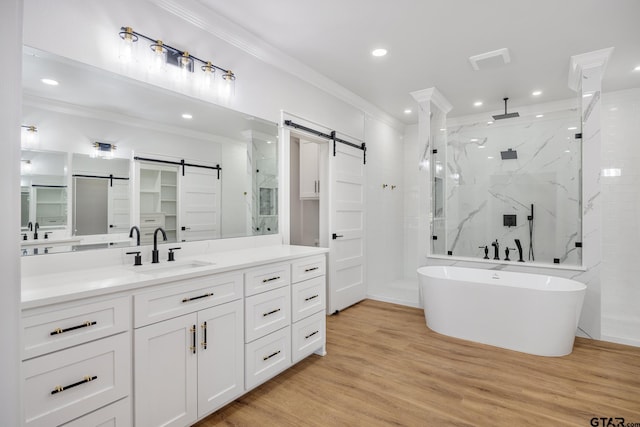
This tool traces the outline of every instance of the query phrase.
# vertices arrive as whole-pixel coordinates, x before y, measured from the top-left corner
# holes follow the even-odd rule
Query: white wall
[[[602,339],[640,345],[640,310],[638,306],[640,299],[640,262],[640,189],[640,120],[640,88],[632,90],[603,94],[602,103],[602,169],[620,169],[620,176],[602,176],[601,180],[603,203],[601,288],[602,292]]]
[[[368,296],[375,297],[387,293],[392,282],[403,277],[403,225],[404,191],[403,162],[404,152],[402,133],[378,121],[367,119],[365,123],[367,189],[366,190],[366,244]]]
[[[0,38],[3,42],[3,58],[6,62],[0,71],[0,124],[3,154],[0,158],[0,198],[7,207],[15,207],[0,210],[0,269],[2,273],[2,296],[0,300],[0,340],[1,346],[0,357],[0,426],[16,426],[21,425],[22,410],[20,397],[22,389],[20,362],[20,254],[19,230],[20,224],[20,212],[16,207],[20,206],[19,188],[20,184],[20,139],[21,113],[22,0],[3,0],[0,4]]]

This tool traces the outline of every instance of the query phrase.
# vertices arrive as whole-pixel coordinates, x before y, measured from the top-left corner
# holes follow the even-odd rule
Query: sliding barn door
[[[331,232],[329,262],[329,290],[328,307],[329,313],[337,312],[366,298],[365,266],[365,244],[364,237],[365,215],[365,175],[364,151],[338,142],[335,148],[335,156],[330,156],[329,177],[331,192],[329,203],[329,228]]]
[[[220,181],[218,177],[218,171],[204,168],[187,167],[185,175],[180,177],[180,219],[179,240],[184,241],[215,239],[220,237]]]

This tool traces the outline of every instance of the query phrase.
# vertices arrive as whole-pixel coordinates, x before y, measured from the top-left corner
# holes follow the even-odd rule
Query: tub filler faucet
[[[499,244],[497,238],[495,241],[491,243],[491,247],[492,245],[494,248],[494,260],[500,260],[499,251]]]

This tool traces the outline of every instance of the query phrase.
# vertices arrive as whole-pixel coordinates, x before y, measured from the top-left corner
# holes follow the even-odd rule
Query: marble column
[[[432,161],[432,152],[435,142],[446,137],[446,133],[439,130],[446,128],[446,115],[453,107],[437,88],[434,87],[410,93],[419,105],[419,119],[417,165],[419,169],[419,210],[418,231],[417,266],[427,265],[427,258],[431,253],[432,220],[433,216],[432,208],[433,204],[432,184],[431,179],[433,174],[432,170],[435,166]],[[446,144],[446,139],[443,144],[437,144],[445,149]],[[446,153],[440,153],[441,157],[446,159]]]
[[[581,109],[582,127],[582,260],[585,271],[574,278],[588,285],[580,321],[580,329],[592,338],[599,339],[601,335],[601,291],[602,233],[601,154],[601,83],[605,68],[613,48],[572,56],[570,60],[569,87],[578,93],[578,105]]]

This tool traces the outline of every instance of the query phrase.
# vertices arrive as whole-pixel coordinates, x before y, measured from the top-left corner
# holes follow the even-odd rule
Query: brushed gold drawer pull
[[[182,303],[184,303],[196,300],[203,298],[209,297],[214,295],[214,293],[207,293],[196,297],[188,298],[184,298],[182,301]]]
[[[281,278],[280,276],[274,276],[276,277],[272,277],[267,279],[263,279],[263,281],[261,282],[266,283],[272,281],[277,280]]]
[[[312,300],[320,296],[317,294],[315,295],[314,295],[310,297],[305,298],[305,302],[308,301]]]
[[[278,350],[279,351],[277,351],[273,353],[268,356],[263,357],[263,361],[265,361],[279,354],[280,353],[282,352]]]
[[[56,328],[53,332],[50,333],[51,336],[58,335],[67,332],[79,329],[88,327],[94,325],[98,324],[97,323],[96,321],[87,321],[83,323],[83,324],[64,329],[60,328]]]
[[[82,380],[72,384],[65,386],[56,386],[54,390],[51,391],[51,395],[57,394],[64,391],[75,387],[92,381],[97,379],[99,377],[95,376],[85,376]]]
[[[263,313],[263,317],[265,317],[278,312],[281,311],[281,308],[277,308],[279,309],[276,309],[266,313]]]
[[[319,333],[319,331],[317,330],[315,331],[310,334],[305,336],[305,339],[308,339],[313,336]]]
[[[318,266],[310,268],[303,270],[306,272],[304,273],[309,272],[316,270],[320,269],[319,268]]]

